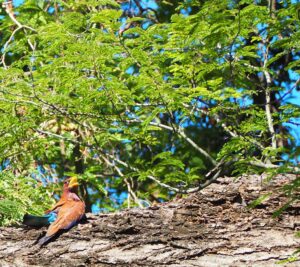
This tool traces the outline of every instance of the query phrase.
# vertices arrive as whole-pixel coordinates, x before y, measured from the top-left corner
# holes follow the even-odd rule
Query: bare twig
[[[6,12],[14,23],[15,24],[19,27],[17,28],[23,28],[28,29],[35,32],[37,31],[31,27],[20,23],[16,18],[13,12],[13,8],[12,1],[7,1],[2,4],[2,5]]]
[[[220,124],[223,128],[230,136],[235,138],[238,137],[246,140],[249,142],[250,142],[262,150],[264,149],[264,146],[256,140],[254,139],[250,139],[245,136],[240,135],[234,130],[232,130],[223,122],[218,114],[215,114],[211,115],[208,111],[201,109],[200,110],[197,106],[195,109],[195,110],[207,116],[212,116],[216,121],[216,122]],[[191,106],[187,104],[183,103],[183,106],[189,108],[191,108]]]
[[[202,184],[201,184],[197,187],[186,190],[186,193],[192,193],[197,192],[205,188],[217,180],[217,179],[220,175],[222,170],[221,169],[217,171],[215,175],[211,178],[206,180],[207,181]]]
[[[271,138],[272,148],[276,149],[277,147],[276,140],[276,136],[274,128],[272,114],[271,115],[271,110],[270,99],[271,101],[270,94],[270,89],[268,86],[266,89],[266,103],[265,108],[267,119],[269,129],[271,136]]]
[[[267,85],[267,86],[265,90],[265,95],[266,99],[265,108],[268,125],[269,130],[271,135],[271,140],[272,148],[276,149],[277,147],[276,136],[274,128],[272,115],[271,110],[271,91],[270,86],[271,88],[272,81],[270,73],[266,70],[268,59],[268,54],[269,48],[267,45],[266,50],[266,51],[264,55],[264,74],[266,79]]]
[[[33,44],[29,38],[28,37],[27,41],[32,51],[35,51],[36,47],[36,43]]]
[[[14,23],[15,24],[20,28],[24,27],[23,26],[15,17],[14,13],[13,12],[13,5],[11,0],[9,1],[7,1],[2,4],[3,7],[3,9],[4,7],[6,12]]]
[[[215,113],[212,117],[215,119],[217,123],[219,123],[228,134],[233,137],[237,137],[239,135],[234,131],[230,130],[227,125],[223,122],[221,122],[221,118],[216,114]],[[199,107],[193,107],[195,110],[207,116],[210,116],[209,112],[198,108]],[[183,106],[187,108],[190,108],[191,106],[187,104],[183,103]]]
[[[260,161],[256,160],[257,161],[250,161],[249,163],[250,165],[262,168],[269,169],[277,169],[282,167],[283,166],[273,164],[271,163],[264,163]],[[295,172],[299,172],[300,170],[300,168],[299,168],[295,166],[287,166],[288,169],[293,171]]]
[[[1,61],[5,69],[7,68],[7,66],[5,62],[6,52],[7,48],[9,44],[13,39],[15,34],[20,30],[23,28],[21,27],[19,27],[17,28],[13,31],[11,35],[4,45],[3,48],[3,54],[1,58]]]
[[[145,12],[144,11],[148,10],[152,11],[155,15],[155,17],[154,21],[157,23],[159,22],[158,19],[158,14],[156,10],[150,7],[145,7],[147,8],[142,7],[141,2],[140,0],[133,0],[138,8],[139,10],[140,15],[141,15]]]
[[[187,136],[182,128],[179,128],[178,131],[179,135],[181,136],[193,147],[204,156],[215,166],[217,165],[217,162],[203,149],[195,143],[192,139]]]
[[[174,128],[175,128],[175,132],[177,133],[185,140],[194,148],[209,160],[214,166],[216,165],[216,161],[203,149],[199,146],[190,138],[186,135],[182,127],[177,128],[176,126],[176,129],[174,125],[173,127],[163,124],[154,122],[150,122],[149,124],[155,126],[174,132]],[[134,119],[136,120],[128,120],[126,121],[130,123],[135,122],[143,122],[140,120]]]
[[[7,1],[2,4],[2,5],[6,12],[10,18],[17,26],[17,28],[13,31],[11,35],[3,47],[3,54],[1,58],[1,61],[5,70],[7,67],[6,63],[5,65],[6,50],[9,44],[13,39],[15,34],[20,30],[23,29],[26,34],[26,29],[36,32],[36,30],[29,26],[21,24],[16,18],[13,11],[13,6],[12,1]],[[28,43],[32,49],[33,51],[35,48],[35,47],[28,38]]]
[[[159,180],[159,179],[151,175],[146,176],[161,186],[178,193],[185,193],[183,194],[195,192],[201,190],[206,187],[213,182],[218,178],[222,170],[221,168],[226,160],[222,159],[213,169],[208,172],[205,176],[207,179],[204,183],[194,188],[186,189],[186,190],[173,187],[160,181]],[[113,160],[127,168],[128,168],[134,171],[138,171],[138,169],[134,167],[131,166],[125,162],[116,158],[112,155],[108,154],[107,156],[113,159]],[[215,175],[211,178],[209,180],[209,176],[211,176],[213,172],[215,172],[216,171]]]
[[[22,104],[26,103],[24,104],[30,104],[35,106],[39,106],[38,104],[32,101],[22,100],[12,100],[5,98],[0,98],[0,102],[1,101],[12,103],[19,104],[24,103]]]
[[[71,142],[69,143],[78,144],[82,144],[82,143],[76,140],[69,138],[66,137],[58,134],[47,131],[45,131],[40,129],[34,128],[30,128],[34,131],[40,134],[42,134],[53,137],[64,140]]]
[[[134,191],[132,189],[130,184],[127,179],[128,178],[124,178],[124,177],[124,175],[120,169],[117,165],[111,162],[102,154],[101,153],[101,157],[107,164],[115,169],[120,177],[123,177],[125,182],[127,186],[128,192],[132,197],[137,205],[141,208],[143,208],[143,206],[140,202]],[[130,203],[128,198],[128,200],[128,206]]]
[[[181,192],[181,190],[177,188],[171,186],[162,182],[155,177],[151,175],[148,175],[147,178],[148,178],[156,183],[162,187],[169,189],[171,191],[173,191],[179,193]]]
[[[121,37],[122,35],[122,34],[126,31],[131,28],[131,26],[135,25],[137,23],[132,21],[128,23],[122,28],[120,28],[118,32]]]
[[[300,82],[300,78],[298,78],[295,82],[293,86],[282,96],[277,100],[280,101],[284,100],[285,97],[290,94],[293,90],[297,88],[297,87]]]
[[[241,12],[239,2],[238,3],[238,28],[237,32],[232,41],[230,45],[229,56],[229,60],[230,78],[232,84],[234,81],[234,73],[232,62],[233,64],[233,48],[236,41],[240,33],[241,27],[241,18],[240,14]]]
[[[222,167],[225,162],[225,161],[224,157],[213,169],[208,172],[205,176],[208,179],[203,183],[202,183],[198,186],[194,188],[187,189],[186,192],[187,193],[193,193],[201,190],[205,188],[214,182],[220,175],[222,171]],[[210,178],[209,178],[213,172],[215,172],[216,170],[216,173]]]

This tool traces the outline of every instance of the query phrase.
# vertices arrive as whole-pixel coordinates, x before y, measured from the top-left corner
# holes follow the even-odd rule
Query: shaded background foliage
[[[13,178],[16,183],[29,184],[20,192],[26,200],[35,190],[36,197],[20,206],[16,219],[29,209],[39,212],[50,203],[50,197],[59,193],[62,177],[77,174],[81,181],[81,195],[86,202],[88,211],[111,210],[124,206],[137,205],[141,206],[170,199],[176,193],[194,192],[204,187],[221,175],[268,172],[272,175],[279,172],[298,172],[299,142],[294,130],[299,124],[299,107],[292,98],[297,92],[299,81],[299,22],[298,13],[300,5],[297,1],[229,1],[224,0],[202,1],[191,0],[181,1],[88,0],[84,1],[26,1],[14,6],[4,0],[1,21],[0,117],[0,154],[3,167],[2,182]],[[39,193],[46,200],[39,209]],[[7,200],[7,194],[1,193],[0,203]],[[294,182],[291,192],[299,187]],[[12,181],[10,188],[16,186]]]

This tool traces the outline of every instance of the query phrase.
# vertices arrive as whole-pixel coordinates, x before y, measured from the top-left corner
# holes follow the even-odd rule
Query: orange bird
[[[50,239],[63,230],[68,230],[80,221],[83,217],[85,213],[85,205],[83,201],[78,197],[76,193],[78,188],[78,182],[76,177],[71,177],[73,178],[68,179],[64,182],[63,191],[60,199],[53,208],[44,213],[56,212],[57,216],[56,220],[50,225],[45,236],[41,238],[38,242],[41,245],[43,245],[49,241]]]

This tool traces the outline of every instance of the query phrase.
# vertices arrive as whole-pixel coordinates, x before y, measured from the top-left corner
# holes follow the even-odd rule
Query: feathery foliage
[[[206,186],[220,175],[232,175],[267,172],[271,175],[280,172],[298,172],[297,163],[299,147],[291,129],[299,118],[299,106],[290,101],[290,97],[298,88],[300,47],[298,10],[300,5],[289,1],[258,1],[248,0],[238,1],[222,0],[202,1],[114,1],[110,0],[64,1],[36,1],[26,0],[20,6],[11,8],[5,3],[2,12],[1,26],[2,66],[0,70],[0,155],[3,162],[8,161],[15,174],[30,175],[38,169],[40,174],[34,178],[48,184],[64,175],[75,174],[81,178],[81,192],[89,210],[94,205],[101,209],[112,209],[128,205],[142,205],[147,202],[167,200],[176,193],[194,192]],[[128,199],[117,198],[124,191],[128,192]]]

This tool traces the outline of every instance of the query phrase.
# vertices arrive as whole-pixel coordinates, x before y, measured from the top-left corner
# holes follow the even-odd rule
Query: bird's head
[[[64,184],[64,188],[70,191],[76,191],[78,187],[79,183],[78,185],[78,180],[76,176],[72,176],[74,177],[69,178],[66,180],[65,180]]]

